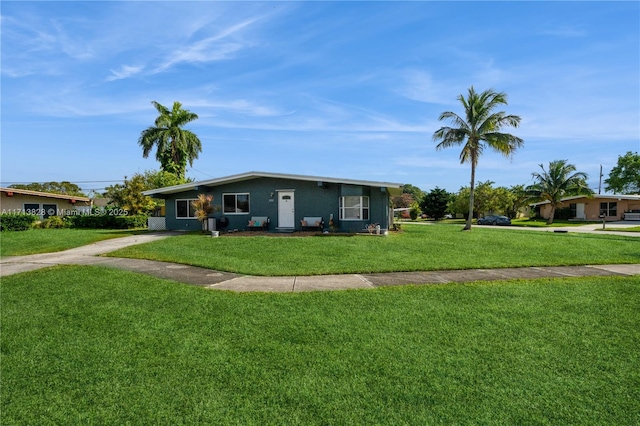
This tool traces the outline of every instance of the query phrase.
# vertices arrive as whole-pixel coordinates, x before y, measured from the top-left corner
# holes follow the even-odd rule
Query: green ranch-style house
[[[199,230],[203,226],[194,216],[194,209],[191,204],[200,194],[212,195],[214,211],[209,215],[210,230],[251,230],[260,229],[272,232],[287,232],[307,230],[345,232],[359,232],[373,225],[379,225],[382,231],[389,229],[393,223],[392,197],[402,194],[402,183],[393,183],[262,172],[249,172],[241,174],[144,191],[144,195],[166,199],[165,218],[150,218],[150,229],[187,230]],[[153,220],[160,222],[156,225]]]

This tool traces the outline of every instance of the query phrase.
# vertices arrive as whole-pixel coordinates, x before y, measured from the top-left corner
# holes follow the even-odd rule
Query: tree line
[[[488,214],[500,213],[512,219],[525,212],[529,204],[540,201],[549,201],[553,209],[547,223],[552,223],[557,209],[563,207],[561,200],[567,197],[578,195],[592,196],[593,192],[587,185],[588,174],[577,171],[575,166],[566,160],[554,160],[546,167],[540,163],[540,171],[531,173],[535,183],[531,185],[516,185],[509,187],[494,187],[495,182],[489,180],[475,184],[472,212],[472,217],[481,217]],[[424,213],[430,218],[440,220],[448,214],[461,215],[467,218],[471,188],[467,186],[462,186],[456,194],[437,187],[427,193],[409,183],[403,186],[403,194],[393,199],[394,208],[410,208],[410,214],[413,219]],[[640,194],[640,157],[638,153],[627,152],[624,156],[619,156],[618,163],[605,181],[606,191],[622,194]]]
[[[513,187],[509,190],[499,189],[489,191],[492,183],[486,182],[476,190],[475,174],[479,158],[485,150],[489,149],[510,158],[524,143],[523,139],[501,130],[508,127],[517,128],[521,120],[519,116],[496,110],[500,106],[507,105],[507,95],[503,92],[499,92],[489,89],[478,94],[471,85],[466,96],[460,94],[457,99],[462,104],[463,115],[450,111],[443,112],[439,117],[439,121],[448,121],[451,125],[442,127],[432,134],[438,150],[461,145],[460,163],[470,163],[471,173],[470,184],[468,191],[468,210],[464,230],[470,230],[474,212],[481,212],[498,207],[505,214],[513,213],[512,205],[516,200],[537,201],[548,201],[552,208],[548,222],[552,224],[555,211],[562,203],[562,198],[577,195],[589,195],[593,193],[586,184],[587,177],[585,173],[576,171],[576,167],[565,160],[551,161],[546,169],[540,164],[541,171],[531,173],[535,183],[525,188]],[[620,157],[607,183],[609,189],[623,191],[638,191],[640,186],[640,162],[637,154],[627,153],[626,157]],[[450,207],[457,210],[460,206],[455,201]],[[482,201],[476,202],[476,191]]]
[[[432,139],[437,142],[436,151],[461,145],[460,162],[470,164],[470,185],[452,194],[438,187],[426,193],[411,185],[405,185],[403,196],[393,199],[394,207],[410,208],[414,215],[422,212],[435,219],[443,218],[447,213],[466,215],[465,230],[471,229],[471,219],[480,214],[499,212],[513,219],[529,202],[548,200],[554,210],[561,205],[560,200],[571,195],[589,195],[593,192],[586,185],[587,176],[565,160],[550,161],[547,167],[540,163],[540,171],[531,173],[535,184],[493,188],[493,181],[476,182],[475,177],[479,159],[485,150],[492,150],[508,158],[525,145],[522,139],[502,130],[509,127],[517,128],[521,120],[519,116],[496,110],[500,106],[507,105],[507,94],[489,89],[479,93],[471,85],[466,95],[459,95],[457,99],[462,106],[462,114],[445,110],[438,119],[450,123],[434,132]],[[142,196],[142,191],[190,182],[186,175],[186,164],[192,165],[202,150],[202,143],[195,133],[182,127],[198,119],[198,115],[183,108],[180,102],[175,101],[170,109],[153,100],[151,101],[158,114],[153,125],[142,131],[138,141],[145,159],[155,150],[155,157],[160,164],[160,170],[134,174],[130,179],[125,176],[123,184],[108,186],[103,195],[111,200],[111,204],[129,210],[132,214],[150,213],[164,202]],[[605,182],[607,191],[625,194],[640,194],[640,154],[629,152],[621,156]],[[81,188],[67,181],[10,185],[11,188],[29,189],[44,192],[83,196]]]

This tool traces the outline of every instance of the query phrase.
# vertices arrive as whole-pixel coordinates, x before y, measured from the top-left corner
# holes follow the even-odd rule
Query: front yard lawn
[[[606,228],[602,231],[610,231],[629,232],[640,232],[640,226],[630,226],[632,227],[620,228]]]
[[[0,256],[17,256],[42,253],[56,252],[73,248],[107,239],[139,234],[147,231],[146,229],[132,230],[86,229],[66,229],[32,229],[25,231],[8,231],[0,233]]]
[[[214,424],[218,425],[483,424],[543,424],[620,425],[640,423],[640,277],[609,277],[462,284],[306,293],[234,293],[202,289],[124,271],[95,267],[65,266],[6,277],[1,280],[0,404],[3,424]]]
[[[533,219],[524,218],[520,219],[512,219],[512,226],[543,228],[566,227],[579,227],[588,224],[594,224],[601,225],[602,221],[582,221],[556,220],[550,225],[546,225],[546,220],[540,219]],[[605,226],[606,230],[613,231],[640,232],[640,226],[630,226],[626,228],[612,227],[607,228],[608,222]]]
[[[596,224],[602,222],[591,222],[583,221],[556,220],[550,225],[546,224],[546,219],[541,219],[522,218],[518,219],[512,219],[512,226],[529,227],[547,228],[560,227],[577,227],[582,226],[586,224]]]
[[[191,234],[126,248],[109,254],[116,257],[129,257],[174,262],[251,275],[302,275],[458,269],[572,265],[621,263],[640,263],[640,242],[637,238],[603,234],[558,233],[520,230],[475,228],[470,232],[462,232],[459,227],[446,225],[404,225],[402,233],[381,237],[365,235],[353,236],[281,237],[259,236],[245,237],[229,234],[216,239],[200,234]]]

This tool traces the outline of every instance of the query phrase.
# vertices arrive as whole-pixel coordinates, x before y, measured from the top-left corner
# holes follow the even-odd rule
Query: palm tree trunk
[[[475,157],[472,156],[471,165],[471,173],[470,192],[469,213],[467,219],[466,224],[463,230],[471,230],[472,225],[472,221],[474,206],[474,200],[475,178]]]
[[[547,225],[551,225],[553,223],[556,207],[552,202],[550,215],[546,223]]]

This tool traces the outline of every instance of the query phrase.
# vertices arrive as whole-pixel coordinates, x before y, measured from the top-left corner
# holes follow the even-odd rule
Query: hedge
[[[0,214],[0,231],[21,231],[30,229],[35,223],[39,218],[37,215],[27,214],[8,214]]]
[[[143,228],[147,227],[147,220],[148,216],[144,215],[121,216],[103,215],[79,215],[77,216],[71,216],[67,219],[72,222],[72,227],[79,228],[108,229],[120,229]]]

